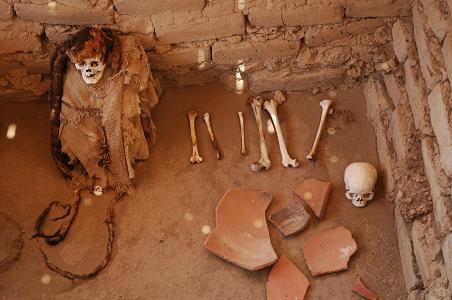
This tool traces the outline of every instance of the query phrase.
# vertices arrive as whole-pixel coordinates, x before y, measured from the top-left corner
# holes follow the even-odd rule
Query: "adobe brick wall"
[[[141,40],[147,51],[153,72],[164,87],[220,81],[228,88],[235,89],[236,72],[241,72],[253,92],[281,89],[286,91],[325,88],[338,85],[363,84],[368,106],[368,114],[375,128],[381,174],[394,203],[399,245],[409,299],[450,299],[452,280],[452,108],[450,82],[452,78],[452,0],[217,0],[89,0],[0,0],[0,96],[25,91],[40,95],[47,91],[49,55],[56,45],[83,26],[99,24],[130,34]]]
[[[83,26],[97,24],[109,27],[134,36],[142,41],[148,53],[153,71],[163,87],[205,83],[212,81],[221,81],[227,88],[234,89],[238,69],[252,91],[259,92],[280,88],[286,90],[300,90],[341,85],[359,84],[371,74],[381,73],[391,67],[388,50],[390,40],[390,26],[396,17],[411,15],[410,0],[377,0],[302,0],[170,0],[166,1],[108,0],[59,0],[53,1],[31,0],[0,0],[0,95],[8,95],[24,90],[39,94],[45,93],[48,75],[48,63],[50,54],[56,45]],[[30,78],[37,79],[37,75],[41,75],[39,85],[30,86]]]
[[[452,265],[452,198],[451,194],[452,172],[452,102],[450,82],[452,78],[451,66],[452,56],[452,36],[451,1],[433,0],[414,0],[412,10],[412,18],[402,17],[393,22],[391,31],[393,40],[395,67],[382,76],[374,75],[364,83],[364,90],[373,92],[366,92],[368,113],[375,129],[380,158],[380,165],[390,197],[395,205],[395,214],[399,244],[406,286],[410,299],[451,299]],[[388,106],[388,95],[393,100]]]

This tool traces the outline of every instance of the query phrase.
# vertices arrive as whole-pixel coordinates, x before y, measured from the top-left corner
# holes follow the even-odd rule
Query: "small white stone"
[[[192,221],[194,217],[192,213],[188,212],[184,215],[184,219],[187,221]]]
[[[9,125],[7,131],[6,135],[7,139],[13,139],[15,137],[16,133],[17,125],[13,123]]]
[[[44,274],[41,278],[41,283],[46,285],[50,283],[51,279],[50,275],[46,274]]]
[[[202,233],[206,235],[210,233],[211,231],[211,229],[209,225],[203,225],[201,229]]]

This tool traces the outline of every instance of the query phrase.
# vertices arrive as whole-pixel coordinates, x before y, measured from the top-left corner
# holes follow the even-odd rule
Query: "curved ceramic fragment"
[[[339,226],[339,227],[317,233],[303,246],[303,254],[306,262],[313,276],[341,271],[347,269],[350,258],[357,250],[357,246],[355,241],[352,236],[351,232],[343,226]]]
[[[210,233],[205,242],[206,248],[211,252],[241,267],[251,271],[261,269],[274,263],[277,259],[276,253],[272,247],[266,222],[265,212],[271,201],[272,197],[269,193],[262,191],[239,189],[230,189],[222,198],[218,204],[216,210],[216,228]]]
[[[319,219],[323,218],[330,194],[333,186],[331,182],[326,182],[313,178],[308,178],[299,183],[295,186],[294,191],[295,196],[299,197],[313,212]]]
[[[303,300],[310,285],[310,283],[304,274],[284,255],[282,255],[273,267],[269,275],[266,287],[267,300],[272,300],[295,299]]]
[[[274,213],[269,217],[269,221],[273,223],[281,232],[286,237],[297,233],[303,230],[308,225],[310,217],[309,213],[305,209],[302,204],[298,203],[294,203],[289,206],[280,209]]]
[[[356,279],[354,284],[352,288],[352,291],[356,293],[369,300],[377,300],[378,298],[376,294],[364,285],[359,276]]]

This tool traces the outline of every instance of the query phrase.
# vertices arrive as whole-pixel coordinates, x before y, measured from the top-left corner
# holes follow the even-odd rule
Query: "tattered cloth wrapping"
[[[119,70],[116,74],[111,67],[107,66],[101,79],[95,84],[89,85],[84,82],[81,74],[72,63],[69,63],[64,80],[61,112],[60,117],[60,136],[62,147],[62,151],[68,155],[72,163],[80,162],[83,166],[94,184],[103,187],[113,187],[117,192],[130,194],[135,191],[131,180],[134,176],[133,163],[137,160],[143,160],[149,158],[149,151],[144,132],[153,132],[153,128],[146,128],[153,125],[150,116],[150,109],[158,100],[155,83],[152,76],[145,51],[139,42],[130,37],[122,36],[118,38],[121,55],[121,65]]]

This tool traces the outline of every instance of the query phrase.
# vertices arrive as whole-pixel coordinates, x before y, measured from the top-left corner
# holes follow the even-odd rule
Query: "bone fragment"
[[[295,159],[291,158],[287,150],[285,142],[280,125],[279,120],[277,113],[277,109],[278,103],[276,100],[272,99],[265,102],[264,107],[270,115],[272,119],[276,132],[280,149],[281,154],[282,164],[286,167],[290,166],[295,168],[299,166],[299,162]]]
[[[130,159],[129,148],[127,144],[125,147],[125,151],[126,161],[129,177],[131,179],[133,179],[135,176],[134,170],[131,163]]]
[[[102,196],[103,192],[103,190],[101,186],[96,185],[94,188],[93,193],[96,196]]]
[[[264,167],[267,171],[271,166],[271,162],[268,156],[268,151],[266,146],[263,128],[262,123],[262,110],[263,98],[259,97],[250,97],[249,101],[254,113],[258,128],[259,134],[259,141],[261,156],[260,160],[257,162],[253,162],[251,166],[251,170],[256,172],[262,170]]]
[[[210,117],[209,113],[205,112],[203,117],[207,127],[211,142],[216,152],[217,158],[219,160],[223,159],[222,158],[222,154],[220,150],[216,141],[215,136],[210,123]]]
[[[274,94],[274,95],[273,99],[279,104],[283,104],[286,100],[286,98],[284,94],[281,90],[276,90]]]
[[[243,116],[243,112],[238,112],[239,119],[241,132],[241,154],[244,156],[248,155],[247,154],[245,138],[244,120]]]
[[[315,138],[314,143],[309,154],[308,153],[307,158],[311,161],[315,161],[315,157],[316,151],[324,125],[329,109],[333,102],[332,100],[322,100],[320,103],[321,109],[322,107],[322,112],[320,122],[317,133]]]
[[[202,158],[199,154],[197,145],[197,141],[195,127],[195,120],[198,114],[194,111],[190,111],[189,113],[188,111],[188,116],[190,124],[191,137],[192,145],[192,155],[189,161],[193,164],[198,164],[202,162]]]

